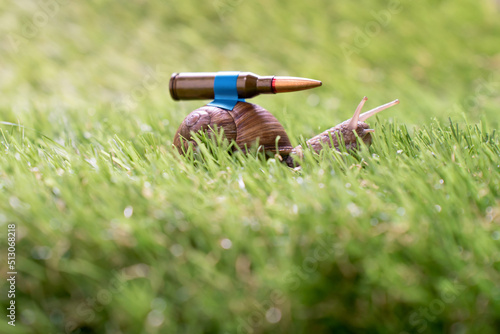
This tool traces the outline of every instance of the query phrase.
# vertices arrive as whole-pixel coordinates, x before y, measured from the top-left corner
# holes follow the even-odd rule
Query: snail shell
[[[232,110],[227,110],[217,107],[206,105],[191,112],[184,120],[178,129],[174,137],[173,144],[178,150],[182,154],[189,145],[195,143],[191,135],[200,131],[211,133],[215,126],[218,128],[223,128],[225,137],[230,141],[235,141],[237,146],[244,151],[257,143],[266,151],[288,155],[293,149],[289,138],[280,122],[267,110],[257,105],[245,102],[238,102]],[[277,146],[278,152],[275,151]]]

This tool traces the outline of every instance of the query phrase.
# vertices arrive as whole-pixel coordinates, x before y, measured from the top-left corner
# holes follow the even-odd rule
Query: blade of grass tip
[[[455,127],[451,118],[452,117],[447,118],[449,119],[450,128],[453,136],[455,140],[455,142],[459,143],[458,135],[458,124],[456,124],[457,127]]]
[[[207,136],[205,132],[199,132],[193,137],[197,144],[197,149],[198,153],[196,157],[198,161],[202,166],[204,165],[207,170],[213,170],[215,167],[215,163],[213,155],[210,152],[209,147],[207,147],[207,143],[209,142],[209,138]]]
[[[463,131],[463,135],[465,142],[466,140],[467,146],[469,149],[472,145],[471,138],[470,127],[467,121],[465,119],[465,130]]]
[[[7,139],[4,132],[2,128],[0,128],[1,134],[2,132],[2,136],[4,139],[4,146],[7,148],[5,149],[9,149],[9,147]]]
[[[403,144],[404,147],[407,155],[412,157],[415,153],[415,146],[409,134],[408,127],[404,124],[400,126],[400,139]]]

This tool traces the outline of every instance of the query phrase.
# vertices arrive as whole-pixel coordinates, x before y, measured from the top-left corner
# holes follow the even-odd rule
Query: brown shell
[[[225,135],[228,140],[234,140],[240,149],[245,150],[253,145],[258,141],[259,145],[263,147],[265,151],[276,152],[276,139],[279,135],[278,148],[280,154],[289,154],[293,147],[290,142],[289,138],[280,122],[267,110],[257,105],[245,102],[238,102],[234,108],[230,111],[220,108],[206,105],[191,112],[184,120],[175,134],[173,144],[182,154],[181,138],[184,138],[185,148],[188,144],[187,140],[193,144],[191,133],[195,133],[201,130],[210,133],[212,128],[216,125],[223,128]]]

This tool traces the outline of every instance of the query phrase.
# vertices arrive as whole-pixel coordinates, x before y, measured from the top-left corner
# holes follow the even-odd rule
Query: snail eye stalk
[[[360,115],[361,110],[367,100],[367,99],[366,95],[361,101],[355,111],[353,116],[349,122],[348,127],[349,130],[355,130],[357,127],[358,122]]]
[[[375,108],[360,115],[358,120],[363,122],[374,115],[392,106],[399,104],[399,100],[398,99],[393,101]]]

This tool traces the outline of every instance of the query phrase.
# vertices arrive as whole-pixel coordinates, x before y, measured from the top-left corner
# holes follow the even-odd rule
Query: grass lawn
[[[0,333],[493,333],[500,329],[500,141],[498,136],[500,103],[500,4],[494,0],[344,1],[311,0],[109,1],[25,0],[0,4],[0,216],[1,274],[16,270],[15,285],[1,284],[0,303],[5,314],[0,322]],[[373,144],[356,152],[325,150],[318,156],[307,150],[299,172],[256,152],[229,155],[224,148],[227,143],[202,142],[197,153],[181,158],[171,148],[174,132],[187,114],[209,101],[173,102],[167,90],[172,72],[246,70],[262,75],[291,75],[323,80],[323,87],[308,91],[249,99],[270,111],[281,121],[294,146],[350,117],[363,95],[369,97],[365,110],[399,98],[401,103],[367,122],[375,129]],[[8,268],[8,229],[15,224],[15,267]],[[15,327],[9,325],[9,304],[15,299]],[[15,298],[8,294],[14,285]]]

